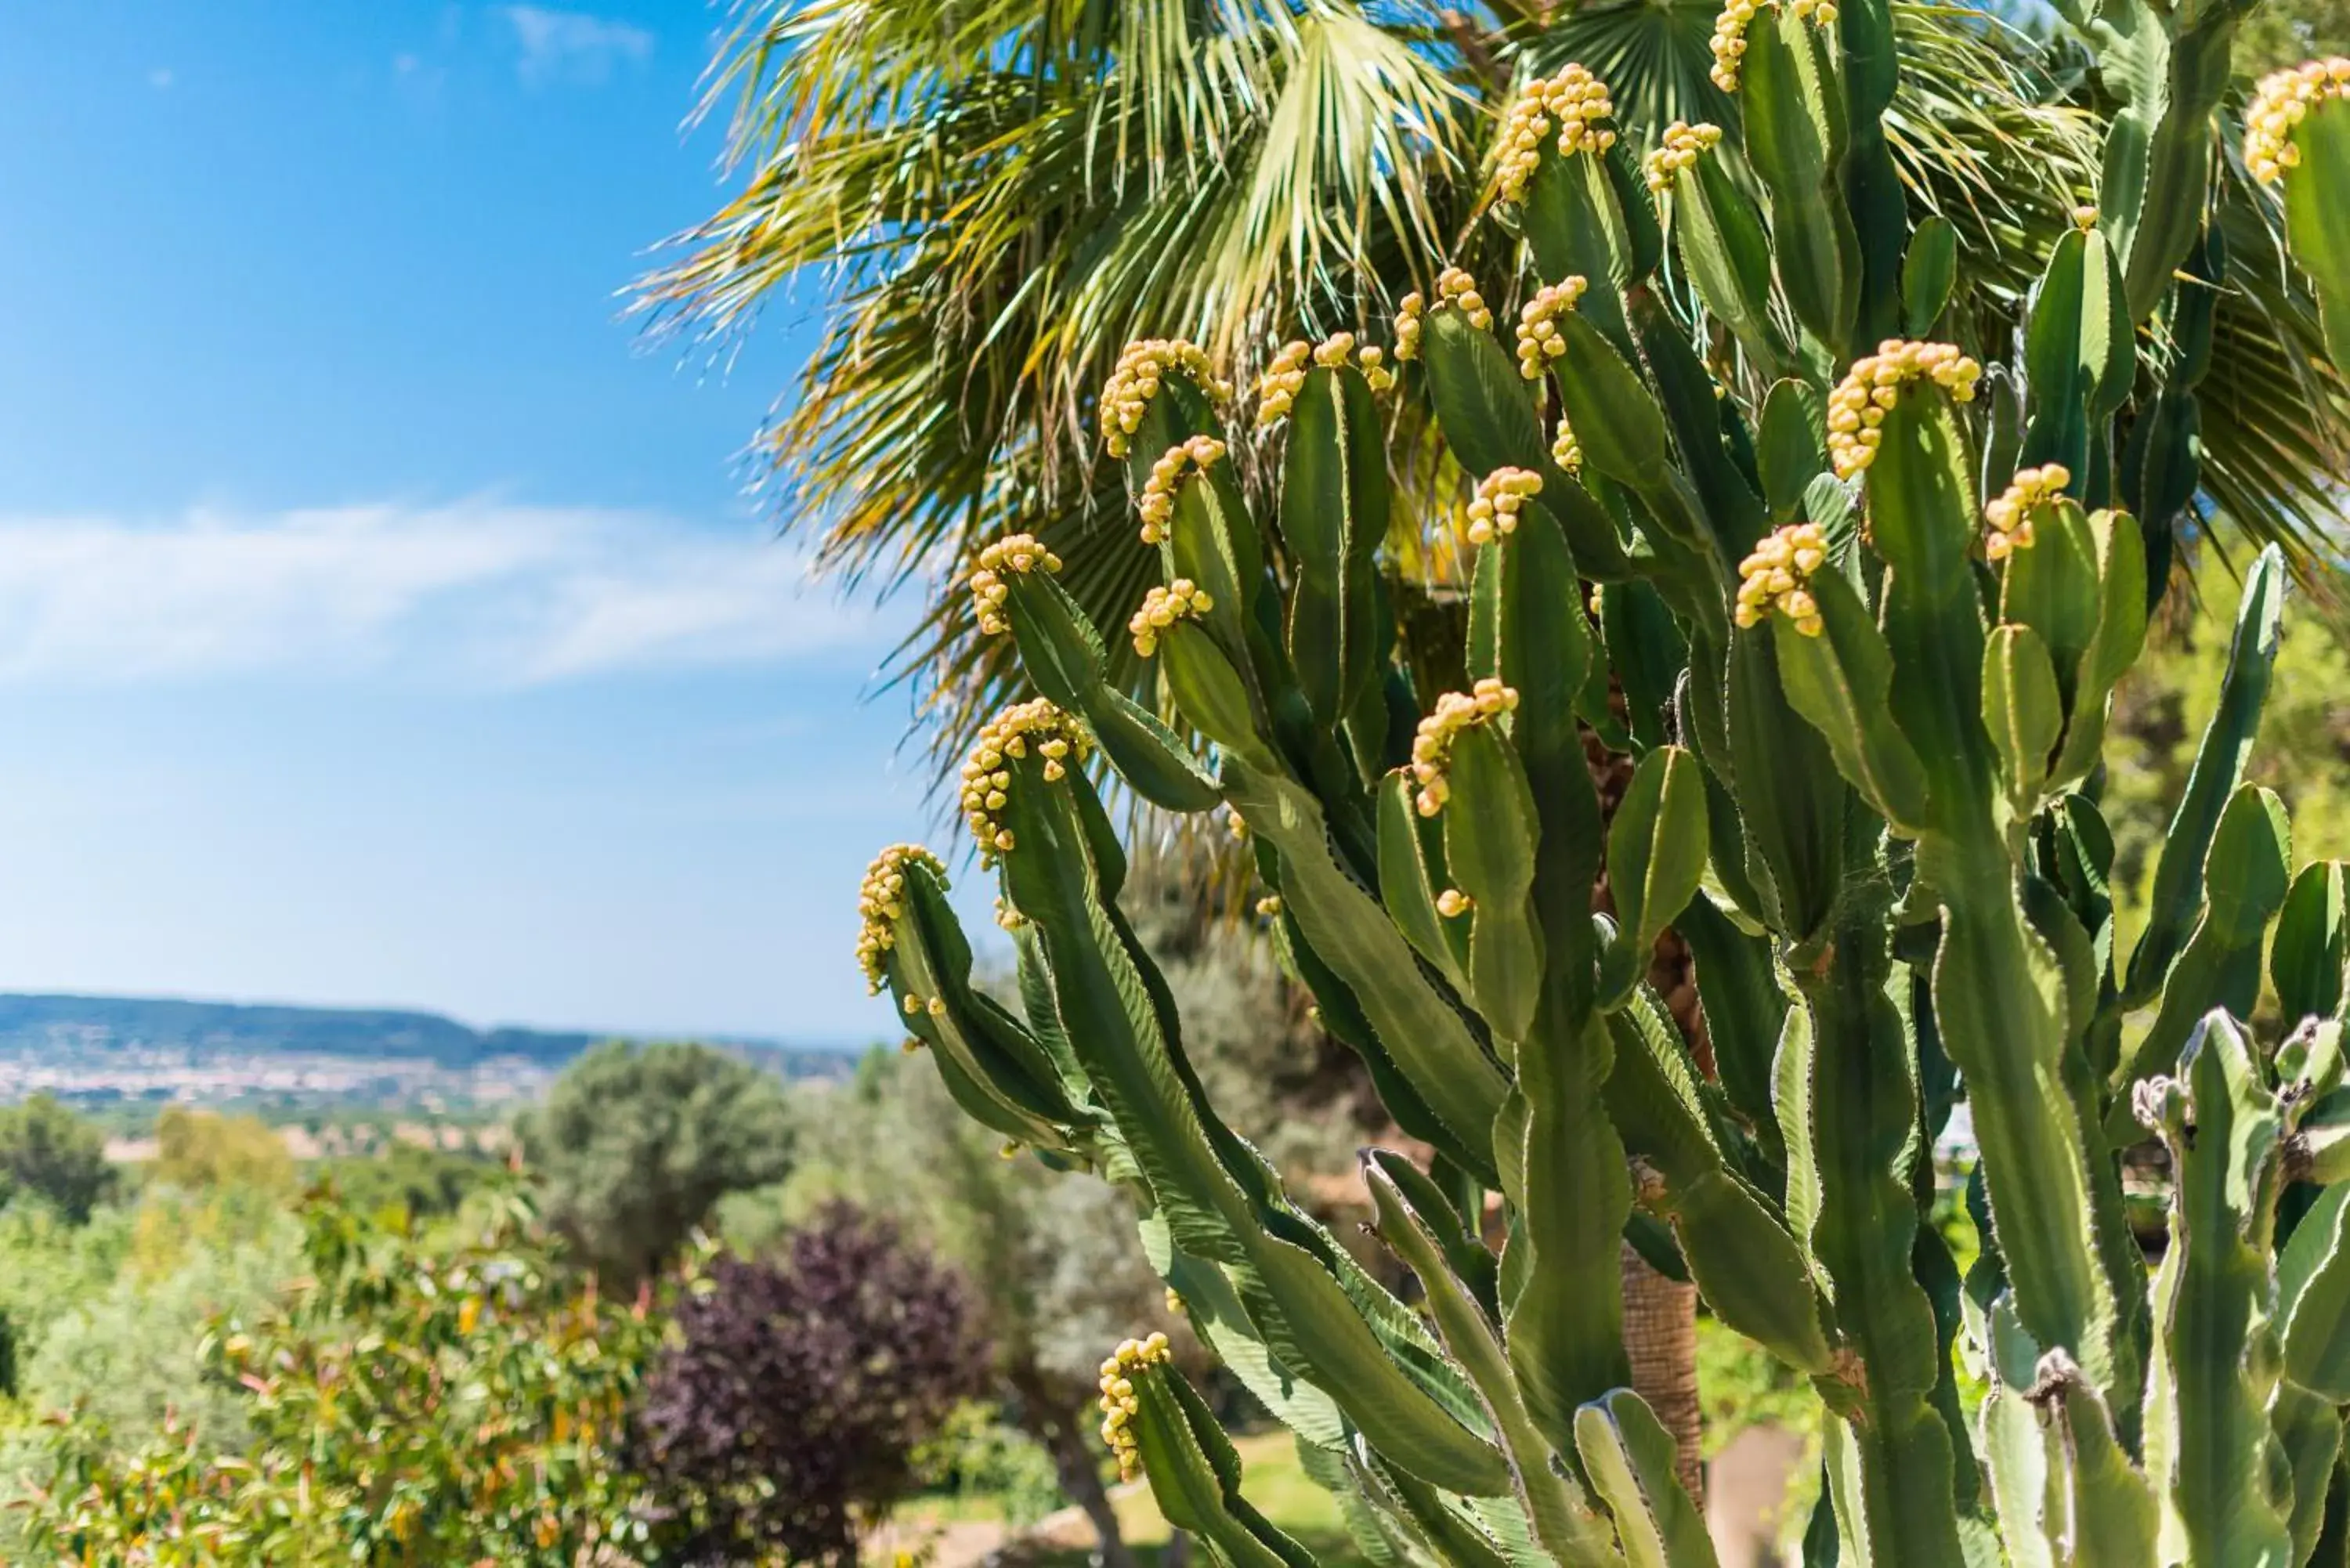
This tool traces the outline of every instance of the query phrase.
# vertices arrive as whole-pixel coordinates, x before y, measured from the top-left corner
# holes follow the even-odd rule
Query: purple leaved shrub
[[[681,1303],[672,1337],[648,1376],[631,1431],[631,1458],[660,1499],[660,1529],[671,1560],[694,1565],[769,1561],[852,1563],[858,1536],[912,1484],[911,1453],[959,1401],[984,1386],[989,1351],[975,1336],[972,1304],[960,1277],[902,1241],[891,1225],[836,1203],[795,1234],[780,1265],[722,1257],[711,1266],[707,1291]]]

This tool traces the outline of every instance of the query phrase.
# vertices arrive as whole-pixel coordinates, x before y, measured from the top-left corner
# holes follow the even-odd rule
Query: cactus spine
[[[991,546],[971,577],[982,623],[1014,639],[1038,696],[991,724],[964,773],[963,808],[1019,950],[1022,1012],[975,990],[938,859],[900,846],[868,878],[859,956],[970,1113],[1015,1140],[1132,1187],[1151,1255],[1209,1345],[1396,1541],[1444,1563],[1706,1564],[1713,1559],[1663,1428],[1627,1388],[1618,1279],[1627,1233],[1694,1282],[1715,1315],[1814,1379],[1834,1417],[1814,1551],[1855,1564],[2342,1563],[2350,1306],[2344,867],[2293,867],[2282,803],[2241,781],[2277,639],[2282,567],[2271,552],[2248,578],[2230,674],[2162,852],[2148,929],[2117,955],[2095,782],[2109,695],[2137,656],[2172,513],[2191,494],[2199,292],[2225,282],[2225,253],[2203,228],[2214,109],[2241,5],[2174,9],[2109,0],[2098,21],[2119,113],[2096,202],[2047,256],[2014,355],[1929,337],[1965,276],[1950,224],[1907,214],[1880,126],[1898,57],[1884,0],[1736,0],[1713,42],[1742,128],[1674,125],[1643,161],[1618,138],[1607,87],[1578,66],[1527,85],[1497,149],[1493,193],[1523,240],[1524,279],[1446,275],[1401,304],[1388,351],[1346,334],[1274,357],[1247,439],[1222,422],[1232,389],[1189,344],[1136,344],[1102,397],[1101,423],[1161,571],[1127,630],[1159,680],[1156,711],[1108,682],[1103,636],[1055,582],[1053,551],[1024,536]],[[1419,1282],[1417,1312],[1361,1269],[1205,1098],[1167,992],[1118,907],[1126,859],[1102,798],[1104,766],[1142,800],[1245,824],[1277,949],[1437,1169],[1375,1150],[1364,1165],[1380,1240]],[[1416,691],[1400,659],[1378,554],[1395,508],[1380,398],[1419,399],[1461,471],[1465,643],[1458,691]],[[1103,1367],[1110,1442],[1225,1563],[1274,1568],[1304,1554],[1251,1506],[1234,1451],[1163,1355],[1127,1345]],[[2246,165],[2278,184],[2294,252],[2320,289],[2334,356],[2350,364],[2350,61],[2272,78],[2247,118]],[[1978,1137],[1981,1256],[1963,1285],[1921,1209],[1931,1145],[1962,1099]],[[2157,1273],[2123,1222],[2118,1153],[2152,1137],[2167,1148],[2178,1191]],[[1644,974],[1669,927],[1690,943],[1720,1070],[1702,1074]],[[1638,760],[1611,826],[1586,767],[1586,733]],[[1250,438],[1278,477],[1269,514],[1253,512],[1230,448]],[[1960,1334],[1993,1386],[1978,1417],[1962,1413],[1952,1368]],[[2139,364],[2138,329],[2168,306],[2172,362]],[[2263,947],[2285,1029],[2253,1037]],[[2023,395],[2018,421],[1985,406],[1985,360]],[[1492,301],[1524,299],[1505,346]]]

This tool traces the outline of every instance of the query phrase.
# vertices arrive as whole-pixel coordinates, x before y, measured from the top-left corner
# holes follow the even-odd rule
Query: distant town
[[[333,1143],[332,1125],[361,1112],[377,1120],[389,1112],[424,1118],[412,1126],[502,1123],[517,1106],[536,1097],[564,1064],[608,1034],[509,1028],[477,1030],[439,1014],[397,1011],[232,1004],[171,999],[0,993],[0,1104],[47,1093],[102,1120],[119,1135],[135,1139],[166,1104],[193,1105],[259,1115],[271,1122],[306,1124],[313,1137]],[[740,1039],[714,1041],[793,1078],[845,1075],[855,1058],[846,1053]]]

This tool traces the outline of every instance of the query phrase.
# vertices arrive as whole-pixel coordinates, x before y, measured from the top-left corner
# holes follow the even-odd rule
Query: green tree
[[[23,1561],[151,1564],[162,1568],[265,1563],[302,1568],[363,1562],[391,1566],[490,1563],[567,1568],[582,1562],[635,1562],[648,1535],[642,1483],[615,1459],[626,1413],[663,1329],[663,1316],[619,1303],[560,1267],[552,1241],[509,1191],[455,1235],[422,1235],[401,1222],[382,1224],[324,1198],[304,1210],[306,1279],[264,1303],[214,1317],[202,1343],[203,1385],[235,1404],[242,1428],[234,1435],[174,1416],[112,1428],[88,1415],[52,1422],[38,1489],[22,1508]]]
[[[702,1044],[608,1043],[582,1054],[560,1075],[543,1103],[525,1115],[518,1128],[526,1161],[542,1184],[548,1220],[616,1285],[628,1285],[659,1272],[725,1195],[779,1181],[791,1167],[791,1119],[781,1083],[739,1058]]]
[[[296,1165],[276,1130],[256,1116],[226,1115],[175,1105],[165,1107],[157,1123],[158,1155],[152,1172],[153,1180],[195,1191],[224,1188],[243,1188],[267,1194],[290,1194],[296,1181]]]
[[[112,1185],[113,1172],[106,1158],[104,1133],[52,1096],[42,1093],[16,1106],[0,1108],[0,1203],[20,1192],[38,1195],[73,1224],[81,1224]]]

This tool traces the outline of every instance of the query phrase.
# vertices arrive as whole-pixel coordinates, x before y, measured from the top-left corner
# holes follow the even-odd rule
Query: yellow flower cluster
[[[1740,564],[1741,582],[1733,618],[1741,628],[1755,627],[1774,607],[1790,617],[1801,636],[1819,637],[1824,626],[1807,582],[1826,560],[1826,539],[1818,524],[1807,522],[1782,526],[1765,539]]]
[[[1487,722],[1517,708],[1520,694],[1495,677],[1478,680],[1471,693],[1449,692],[1440,696],[1434,711],[1419,721],[1412,747],[1410,768],[1419,787],[1415,798],[1416,809],[1421,816],[1435,816],[1442,808],[1450,794],[1446,772],[1451,746],[1461,732],[1471,725]]]
[[[1827,424],[1829,451],[1837,477],[1847,480],[1867,469],[1882,437],[1878,428],[1907,382],[1922,377],[1930,379],[1958,401],[1970,401],[1982,368],[1951,344],[1885,339],[1876,354],[1857,359],[1830,398]]]
[[[1727,93],[1738,90],[1742,59],[1747,47],[1745,34],[1753,17],[1764,7],[1778,8],[1776,0],[1731,0],[1717,16],[1711,45],[1715,62],[1711,74],[1715,84]],[[1836,22],[1838,11],[1834,0],[1784,0],[1784,9],[1798,20],[1807,19],[1824,28]]]
[[[1180,618],[1198,618],[1214,607],[1211,597],[1188,578],[1176,578],[1170,586],[1150,587],[1141,607],[1130,618],[1128,628],[1137,654],[1147,659],[1155,653],[1159,634]]]
[[[2018,548],[2028,548],[2035,542],[2032,513],[2041,504],[2060,495],[2072,480],[2070,471],[2060,463],[2018,470],[2001,496],[1985,505],[1985,516],[1989,528],[1985,541],[1985,556],[1994,563],[2004,559]]]
[[[1466,536],[1471,544],[1483,545],[1514,531],[1525,498],[1540,493],[1543,483],[1540,475],[1530,471],[1506,466],[1495,470],[1480,482],[1467,509]]]
[[[1548,360],[1561,357],[1565,351],[1565,342],[1555,322],[1559,315],[1575,310],[1588,286],[1586,277],[1573,274],[1555,285],[1543,286],[1523,306],[1516,337],[1516,352],[1521,376],[1527,380],[1539,380]]]
[[[1165,539],[1173,511],[1177,493],[1190,465],[1203,470],[1224,457],[1226,449],[1222,442],[1208,435],[1194,435],[1164,452],[1154,464],[1137,504],[1142,522],[1140,538],[1145,545],[1158,545]]]
[[[1579,476],[1583,461],[1580,446],[1563,411],[1558,421],[1552,449],[1553,459],[1566,472]]]
[[[1394,373],[1385,365],[1386,352],[1375,346],[1357,347],[1356,334],[1342,331],[1315,346],[1299,339],[1284,344],[1260,378],[1257,421],[1261,427],[1272,426],[1288,414],[1306,376],[1308,363],[1331,369],[1342,367],[1352,358],[1359,364],[1373,392],[1385,391],[1394,384]]]
[[[1100,430],[1107,449],[1113,457],[1124,457],[1128,452],[1128,440],[1137,429],[1167,375],[1180,374],[1189,378],[1214,400],[1224,401],[1232,397],[1232,385],[1217,379],[1203,350],[1183,340],[1149,339],[1129,343],[1123,350],[1101,394],[1098,414]]]
[[[1452,306],[1461,309],[1477,330],[1489,330],[1493,319],[1472,279],[1462,270],[1448,266],[1439,275],[1437,308]],[[1407,294],[1399,303],[1396,324],[1396,357],[1399,361],[1417,358],[1423,315],[1429,307],[1423,296],[1416,291]]]
[[[1700,152],[1719,143],[1723,134],[1720,127],[1704,123],[1693,125],[1677,119],[1666,130],[1659,145],[1648,155],[1644,164],[1646,182],[1651,192],[1660,193],[1669,189],[1679,172],[1694,166]]]
[[[1254,905],[1255,911],[1259,916],[1270,919],[1276,917],[1282,912],[1284,906],[1279,894],[1270,894],[1259,898]]]
[[[2243,155],[2246,165],[2256,180],[2266,182],[2277,180],[2284,171],[2298,166],[2301,154],[2291,140],[2293,130],[2306,115],[2326,99],[2350,96],[2350,57],[2337,57],[2274,71],[2262,79],[2247,114]]]
[[[1613,102],[1606,84],[1579,64],[1569,63],[1556,76],[1527,82],[1512,107],[1501,139],[1497,172],[1501,200],[1515,202],[1523,200],[1525,189],[1539,166],[1544,140],[1555,125],[1559,130],[1558,151],[1568,156],[1586,149],[1602,153],[1614,144],[1617,134],[1607,122],[1613,119]]]
[[[1149,1365],[1168,1363],[1172,1357],[1167,1334],[1154,1332],[1146,1340],[1124,1340],[1100,1366],[1100,1407],[1105,1413],[1100,1433],[1117,1459],[1121,1480],[1132,1481],[1140,1474],[1140,1455],[1129,1424],[1139,1410],[1130,1375]]]
[[[1003,573],[1025,573],[1040,568],[1049,574],[1060,572],[1062,560],[1033,536],[1024,533],[1011,535],[982,549],[978,566],[970,579],[979,628],[985,635],[1001,635],[1011,630],[1003,607],[1009,595]]]
[[[1456,918],[1471,910],[1475,906],[1470,897],[1457,888],[1448,888],[1439,894],[1436,900],[1436,908],[1440,916],[1447,919]]]
[[[868,980],[868,992],[878,994],[883,984],[887,952],[895,945],[893,923],[904,914],[905,871],[910,864],[926,867],[944,880],[944,867],[936,857],[920,845],[896,844],[886,848],[871,862],[860,886],[858,906],[861,924],[856,950],[858,961]]]
[[[1032,743],[1044,761],[1043,774],[1048,782],[1064,778],[1067,761],[1084,761],[1090,744],[1083,732],[1057,707],[1042,698],[1005,709],[982,730],[972,755],[962,767],[960,803],[986,864],[1014,847],[1014,835],[999,815],[1006,805],[1012,780],[1006,761],[1026,757]]]

